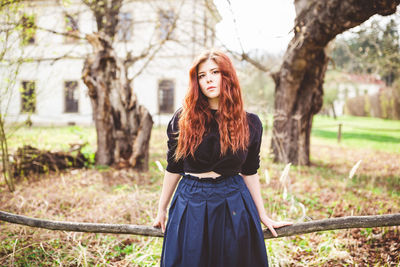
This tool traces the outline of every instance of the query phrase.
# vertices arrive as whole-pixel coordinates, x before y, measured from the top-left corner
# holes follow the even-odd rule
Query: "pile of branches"
[[[79,145],[79,147],[71,151],[67,152],[53,152],[44,150],[40,150],[27,144],[16,151],[13,156],[13,160],[11,168],[15,178],[20,177],[27,176],[34,173],[38,174],[41,173],[47,173],[50,171],[57,171],[69,168],[83,168],[87,160],[81,152],[81,148],[85,145]]]

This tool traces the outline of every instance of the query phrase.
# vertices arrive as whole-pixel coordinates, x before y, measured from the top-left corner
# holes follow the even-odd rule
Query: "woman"
[[[262,133],[262,123],[256,114],[244,112],[241,91],[235,69],[230,59],[220,51],[205,51],[195,60],[190,72],[189,89],[182,108],[175,112],[167,127],[168,140],[167,167],[165,172],[163,186],[159,204],[158,214],[153,225],[160,228],[165,232],[160,266],[209,267],[225,266],[230,267],[247,267],[268,266],[268,262],[260,220],[277,237],[275,229],[292,223],[288,222],[276,222],[267,217],[261,196],[258,172],[259,164],[259,155]],[[165,226],[168,204],[179,180],[180,181],[170,206],[167,226]]]

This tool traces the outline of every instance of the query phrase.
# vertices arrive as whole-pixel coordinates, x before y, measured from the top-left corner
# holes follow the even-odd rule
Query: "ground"
[[[277,220],[290,220],[294,222],[344,216],[400,213],[400,149],[392,148],[379,149],[357,144],[339,144],[318,132],[313,135],[311,149],[311,166],[299,167],[291,166],[288,176],[281,176],[285,165],[273,163],[268,152],[269,132],[265,131],[259,171],[264,202],[268,215]],[[156,215],[163,174],[156,161],[165,167],[165,127],[154,128],[151,141],[150,172],[141,174],[133,171],[108,169],[103,167],[82,169],[29,177],[18,181],[16,191],[10,194],[4,184],[0,184],[0,210],[33,217],[64,221],[119,223],[150,225]],[[161,255],[162,238],[121,235],[80,233],[44,230],[0,222],[0,266],[157,266]],[[281,238],[265,241],[271,266],[398,266],[400,262],[400,227],[384,227],[328,231]],[[85,133],[85,138],[92,138],[92,129],[73,128]],[[349,179],[349,172],[360,159],[360,164],[353,177]],[[72,132],[64,129],[63,135]],[[55,133],[45,141],[55,138]],[[394,142],[392,146],[399,147],[399,143]],[[396,135],[389,140],[398,140]]]

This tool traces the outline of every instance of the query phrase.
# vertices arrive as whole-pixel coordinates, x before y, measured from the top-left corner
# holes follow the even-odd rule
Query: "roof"
[[[381,80],[379,76],[370,74],[352,74],[350,73],[345,75],[345,79],[348,81],[356,83],[369,84],[374,84],[382,86],[384,86],[386,85],[384,81]]]

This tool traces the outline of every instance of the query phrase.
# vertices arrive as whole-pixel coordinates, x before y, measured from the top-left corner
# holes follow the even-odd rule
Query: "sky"
[[[241,52],[241,48],[238,39],[239,36],[245,52],[254,49],[263,49],[271,53],[278,53],[286,50],[288,44],[293,35],[291,31],[294,24],[295,14],[293,0],[213,0],[218,9],[222,17],[222,21],[216,27],[216,33],[218,38],[231,49]],[[236,25],[234,22],[234,17],[236,20]],[[229,5],[230,1],[231,7]]]
[[[263,49],[270,53],[278,53],[286,51],[287,46],[293,35],[291,31],[293,27],[295,17],[294,0],[213,0],[222,17],[222,21],[216,25],[216,33],[218,38],[231,49],[241,52],[241,48],[238,39],[239,35],[245,53],[253,49]],[[377,15],[371,17],[387,23],[390,18],[394,18],[400,21],[400,7],[395,15],[384,17]],[[345,33],[345,35],[358,30],[358,26]],[[233,22],[236,18],[236,24]],[[399,28],[400,33],[400,22]]]

